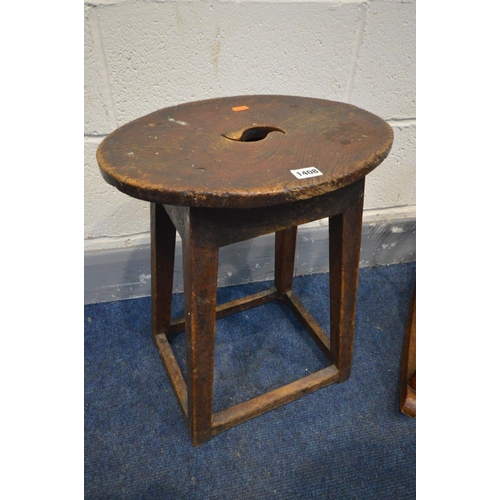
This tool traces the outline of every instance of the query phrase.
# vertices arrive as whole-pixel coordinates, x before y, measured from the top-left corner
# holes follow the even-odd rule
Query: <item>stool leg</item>
[[[193,216],[190,223],[191,227],[183,242],[184,291],[185,303],[187,365],[188,409],[188,423],[193,444],[197,446],[209,440],[212,434],[212,409],[216,308],[216,300],[218,265],[218,247],[212,242],[201,234],[197,235],[196,226]]]
[[[329,218],[329,250],[330,282],[330,348],[332,359],[339,371],[339,382],[343,382],[349,378],[352,360],[357,292],[361,239],[364,183],[360,183],[362,189],[357,193],[349,207],[345,212]]]
[[[297,226],[293,226],[286,229],[275,233],[275,287],[280,297],[292,289],[296,242],[297,230]]]
[[[152,318],[153,336],[163,333],[168,336],[170,325],[175,250],[176,234],[176,230],[170,218],[164,208],[161,204],[151,203],[150,208],[151,240],[151,289]]]

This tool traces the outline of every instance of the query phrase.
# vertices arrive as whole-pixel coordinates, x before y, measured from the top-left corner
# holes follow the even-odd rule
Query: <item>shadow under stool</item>
[[[128,195],[149,202],[151,206],[151,255],[153,336],[188,425],[193,445],[200,445],[220,432],[334,382],[343,382],[349,377],[351,369],[362,221],[365,176],[382,162],[389,153],[393,139],[392,129],[383,119],[352,105],[313,98],[271,95],[252,95],[197,101],[159,110],[122,126],[105,138],[98,148],[97,157],[104,180]],[[330,360],[328,367],[250,400],[214,414],[212,410],[216,319],[263,304],[277,299],[288,305]],[[292,290],[297,225],[329,218],[330,328],[329,336],[317,323]],[[216,304],[219,247],[269,233],[275,233],[275,280],[269,290],[221,305]],[[171,315],[175,242],[177,231],[181,237],[184,283],[184,318],[172,320]],[[185,381],[170,345],[169,337],[183,329],[186,333],[187,377]]]

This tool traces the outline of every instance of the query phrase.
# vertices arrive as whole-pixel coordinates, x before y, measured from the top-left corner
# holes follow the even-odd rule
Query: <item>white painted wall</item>
[[[108,133],[129,121],[160,108],[200,99],[243,94],[289,94],[343,101],[360,106],[388,120],[395,130],[395,140],[390,157],[367,178],[365,208],[367,217],[393,212],[395,206],[409,216],[415,215],[415,151],[416,129],[415,102],[415,1],[377,0],[315,0],[218,0],[171,1],[151,0],[94,0],[85,4],[85,250],[120,248],[149,242],[149,208],[148,203],[130,198],[105,183],[100,175],[95,157],[96,148]]]

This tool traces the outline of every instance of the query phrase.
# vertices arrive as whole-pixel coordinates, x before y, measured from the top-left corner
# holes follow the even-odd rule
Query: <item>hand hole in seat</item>
[[[277,127],[271,126],[256,126],[234,133],[224,134],[223,136],[228,139],[240,142],[254,142],[262,140],[266,138],[270,132],[278,131],[284,134],[286,133],[283,130]]]

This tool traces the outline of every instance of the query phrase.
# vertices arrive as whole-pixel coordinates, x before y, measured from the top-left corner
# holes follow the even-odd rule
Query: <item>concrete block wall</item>
[[[388,159],[367,178],[365,212],[369,221],[394,219],[396,211],[399,218],[415,219],[415,151],[416,129],[415,94],[415,1],[377,0],[176,0],[93,0],[85,3],[85,250],[92,253],[145,245],[149,242],[149,208],[147,203],[127,197],[106,184],[100,175],[95,158],[96,147],[108,133],[129,121],[160,108],[200,99],[243,94],[292,94],[348,102],[366,109],[389,121],[395,132],[394,146]],[[312,224],[319,228],[322,222]]]

